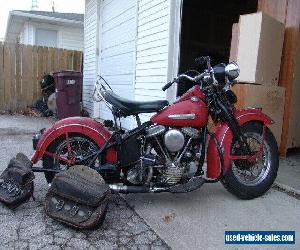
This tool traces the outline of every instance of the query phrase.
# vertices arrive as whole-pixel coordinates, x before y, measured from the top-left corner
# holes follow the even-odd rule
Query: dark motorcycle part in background
[[[40,82],[41,91],[42,93],[42,97],[35,102],[33,106],[36,109],[44,115],[42,116],[48,117],[53,115],[53,110],[49,109],[48,104],[48,100],[51,95],[53,100],[53,93],[55,93],[55,84],[54,77],[50,74],[46,74],[46,72]]]

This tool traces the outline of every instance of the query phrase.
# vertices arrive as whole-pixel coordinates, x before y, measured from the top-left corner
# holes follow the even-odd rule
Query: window
[[[57,47],[57,31],[41,29],[36,29],[36,36],[35,41],[36,39],[36,45],[40,46],[53,47]]]

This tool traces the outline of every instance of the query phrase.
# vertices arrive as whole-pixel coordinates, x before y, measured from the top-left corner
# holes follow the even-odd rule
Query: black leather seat
[[[168,101],[164,100],[160,100],[148,102],[139,102],[126,99],[115,94],[111,91],[107,90],[102,94],[106,101],[112,105],[113,105],[114,110],[118,110],[122,113],[120,114],[126,116],[132,115],[136,115],[142,113],[149,113],[156,112],[169,105]]]

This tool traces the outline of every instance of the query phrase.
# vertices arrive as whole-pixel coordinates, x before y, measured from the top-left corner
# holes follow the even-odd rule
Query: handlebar
[[[162,87],[163,92],[164,91],[171,87],[176,81],[177,83],[181,80],[185,80],[184,79],[188,80],[192,82],[197,82],[203,78],[207,73],[206,71],[202,73],[201,74],[194,77],[188,76],[190,75],[182,74],[180,75],[172,81],[167,83],[167,84]]]
[[[170,82],[169,82],[161,88],[163,89],[161,90],[165,91],[166,90],[173,85],[174,81],[174,80]]]

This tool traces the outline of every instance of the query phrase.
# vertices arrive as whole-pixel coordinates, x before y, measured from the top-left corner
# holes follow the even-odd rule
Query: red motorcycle
[[[33,164],[43,159],[43,168],[33,167],[35,172],[44,172],[46,179],[50,183],[56,173],[67,169],[73,165],[86,165],[97,170],[109,185],[112,191],[122,193],[145,193],[168,192],[175,193],[188,192],[198,189],[205,183],[215,183],[220,181],[228,191],[243,199],[250,199],[260,196],[270,188],[276,177],[279,164],[278,149],[276,141],[268,126],[274,122],[259,109],[250,109],[239,110],[234,107],[238,97],[230,90],[239,74],[239,66],[235,63],[221,64],[211,67],[209,57],[200,57],[197,62],[206,64],[207,68],[204,72],[190,71],[180,75],[162,88],[165,92],[173,83],[184,84],[188,81],[194,85],[174,103],[170,104],[164,100],[150,102],[137,102],[125,99],[114,93],[104,79],[100,77],[95,86],[94,96],[103,99],[110,108],[114,117],[114,121],[106,121],[102,124],[93,119],[82,117],[72,117],[57,122],[51,128],[44,130],[34,137],[34,146],[36,150],[32,158]],[[120,117],[135,116],[138,125],[135,129],[125,132],[117,122]],[[142,124],[138,114],[157,112],[149,121]],[[208,131],[208,121],[209,115],[214,123],[214,132]]]

